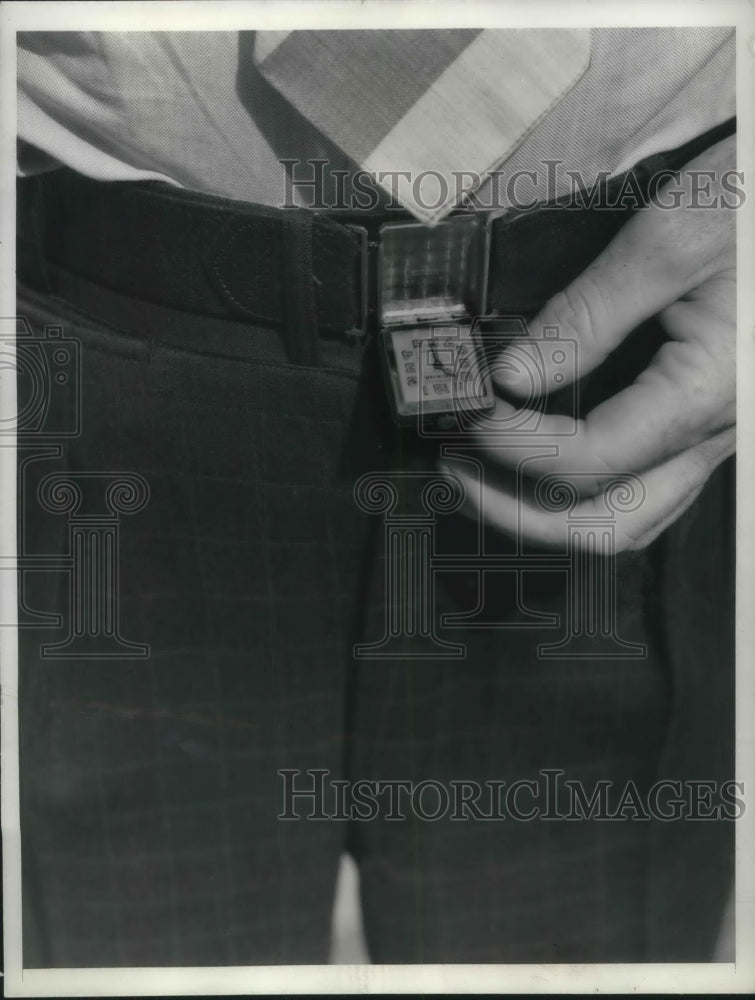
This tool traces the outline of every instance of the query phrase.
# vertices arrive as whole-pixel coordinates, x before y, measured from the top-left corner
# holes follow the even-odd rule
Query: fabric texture
[[[728,780],[733,770],[732,463],[718,470],[695,505],[646,552],[617,558],[620,636],[647,645],[647,658],[621,662],[592,639],[593,659],[541,661],[536,646],[553,635],[540,629],[451,629],[446,636],[469,647],[461,662],[413,658],[414,639],[399,659],[354,659],[353,644],[379,641],[386,623],[386,561],[381,520],[354,503],[353,485],[364,472],[428,473],[435,450],[391,423],[375,348],[320,338],[318,363],[292,366],[275,328],[186,312],[71,283],[64,299],[48,289],[56,274],[39,249],[26,254],[18,305],[36,329],[58,323],[81,344],[82,431],[57,454],[20,449],[20,552],[56,560],[69,552],[67,519],[39,505],[37,489],[45,475],[133,472],[149,483],[150,502],[122,525],[120,628],[124,637],[151,646],[147,660],[48,660],[40,645],[63,639],[69,598],[65,573],[27,571],[21,583],[26,610],[60,613],[63,625],[21,629],[21,729],[25,963],[31,967],[325,962],[333,881],[340,851],[347,848],[360,863],[367,944],[377,962],[705,961],[711,956],[732,873],[734,825],[729,822],[474,822],[402,820],[282,822],[282,769],[326,768],[333,780],[516,780],[552,766],[585,783],[634,781],[641,795],[659,778]],[[471,611],[479,597],[475,574],[448,574],[439,581],[433,616]],[[526,582],[526,605],[542,613],[563,611],[562,580],[556,575]],[[454,514],[438,518],[438,552],[467,552],[470,526]],[[489,575],[483,612],[517,614],[517,604],[507,576]],[[548,211],[536,247],[549,246],[552,280],[558,283],[570,243],[549,238]],[[597,209],[592,231],[594,253],[610,235]],[[419,487],[404,486],[403,510],[419,509]],[[488,531],[489,552],[508,551],[507,542]],[[53,399],[62,413],[71,402],[71,385]],[[530,289],[532,309],[554,288]],[[609,376],[592,387],[593,398],[612,389]]]
[[[363,345],[322,335],[314,315],[337,289],[288,303],[278,257],[302,275],[317,256],[317,228],[302,224],[285,247],[257,232],[243,253],[247,203],[279,206],[289,189],[281,158],[322,158],[351,174],[364,165],[434,169],[431,123],[448,112],[445,76],[476,52],[495,61],[517,41],[522,55],[555,42],[568,57],[553,77],[521,64],[527,83],[497,95],[508,113],[488,120],[497,84],[482,67],[470,92],[453,91],[459,118],[488,121],[470,169],[536,170],[533,199],[556,197],[570,180],[538,172],[555,155],[587,181],[684,143],[733,115],[733,33],[723,29],[602,29],[591,32],[589,67],[582,36],[484,31],[448,36],[433,60],[416,60],[402,32],[392,38],[403,73],[382,86],[395,114],[367,121],[369,72],[360,89],[329,79],[326,107],[316,108],[317,88],[294,94],[279,74],[299,33],[29,33],[19,37],[19,130],[23,173],[63,164],[99,181],[164,181],[179,215],[208,194],[239,200],[230,242],[207,248],[199,232],[181,255],[163,255],[160,227],[143,232],[131,266],[163,286],[199,267],[242,296],[246,275],[281,308],[296,350],[271,317],[199,309],[195,301],[125,294],[109,260],[109,235],[92,210],[79,252],[98,264],[83,274],[65,248],[76,205],[64,176],[20,228],[18,308],[39,337],[59,325],[78,346],[80,369],[51,396],[50,425],[63,427],[80,397],[80,428],[58,443],[31,433],[19,445],[19,551],[30,560],[21,571],[20,691],[24,960],[27,967],[317,963],[326,961],[334,876],[342,849],[361,865],[366,932],[372,959],[380,962],[707,961],[733,874],[733,824],[725,822],[558,822],[282,821],[282,769],[326,769],[333,779],[513,780],[552,766],[581,781],[635,782],[641,794],[657,778],[729,780],[733,769],[733,463],[720,467],[692,508],[645,552],[617,558],[620,635],[648,647],[645,659],[619,662],[594,638],[592,657],[546,663],[536,655],[543,629],[450,629],[468,647],[465,660],[413,659],[414,638],[397,659],[359,660],[353,645],[380,640],[388,611],[383,524],[356,504],[353,489],[363,472],[427,474],[438,449],[391,423],[374,339]],[[48,658],[42,648],[66,639],[72,523],[40,498],[50,473],[95,485],[103,478],[132,474],[148,485],[148,503],[120,522],[118,629],[124,638],[150,647],[146,659]],[[599,252],[626,214],[607,212],[585,229],[547,211],[512,215],[494,242],[493,255],[512,256],[522,283],[503,282],[496,306],[531,315],[577,267]],[[483,600],[475,574],[440,574],[432,615],[521,610],[508,578],[491,574]],[[585,406],[613,390],[658,343],[662,332],[651,322],[631,337],[631,349],[586,386]],[[547,615],[563,609],[563,580],[556,575],[525,580],[527,606]],[[451,513],[437,519],[439,551],[450,555],[470,544],[468,523]],[[421,476],[400,493],[404,511],[419,510]],[[351,70],[351,82],[382,55],[374,46]],[[507,553],[509,543],[487,531],[490,551]],[[348,102],[348,115],[333,115],[335,98]],[[319,40],[328,52],[344,37]]]
[[[334,880],[344,834],[338,823],[279,823],[282,795],[278,767],[341,769],[345,667],[366,523],[351,499],[352,479],[343,455],[357,382],[353,364],[317,369],[225,354],[222,333],[206,320],[201,350],[155,343],[140,324],[117,331],[59,301],[20,290],[18,308],[37,329],[54,322],[81,345],[82,435],[68,443],[60,459],[37,458],[22,448],[21,550],[54,559],[70,551],[67,518],[44,509],[36,499],[38,482],[48,473],[136,473],[149,483],[150,502],[123,527],[120,560],[120,630],[124,639],[149,643],[147,660],[44,660],[39,647],[66,638],[63,629],[21,629],[21,762],[25,964],[34,967],[313,963],[326,961]],[[22,583],[29,608],[60,613],[70,622],[66,574],[48,571],[28,574]],[[55,405],[62,411],[71,400],[65,392]],[[181,314],[173,314],[173,329],[181,335]]]
[[[381,182],[386,191],[427,225],[439,219],[458,203],[462,188],[454,178],[465,171],[485,177],[502,162],[584,73],[589,63],[590,41],[587,30],[540,30],[524,31],[405,31],[293,32],[259,62],[261,72],[306,118],[354,161],[379,179],[383,171],[400,175]],[[420,176],[431,171],[430,192],[421,193]],[[464,180],[463,190],[470,190],[470,180]]]
[[[22,170],[35,171],[61,162],[88,176],[106,180],[160,179],[190,189],[273,206],[284,204],[288,191],[279,159],[327,159],[333,171],[355,172],[361,165],[296,110],[268,80],[262,71],[290,42],[277,36],[278,48],[264,47],[265,33],[179,32],[21,33],[18,52],[18,115]],[[532,200],[547,199],[569,189],[567,170],[580,172],[588,181],[600,171],[620,173],[645,156],[677,146],[734,115],[734,33],[727,28],[691,28],[617,28],[592,30],[589,66],[573,86],[539,122],[524,137],[508,114],[487,123],[501,139],[485,163],[460,156],[461,169],[481,170],[504,158],[507,177],[521,170],[538,172]],[[453,94],[455,125],[475,120],[478,85],[486,95],[485,108],[494,92],[518,121],[522,82],[503,75],[515,96],[513,107],[503,82],[485,76],[468,92],[460,80]],[[460,57],[482,45],[486,60],[515,49],[550,52],[549,30],[527,32],[485,31],[475,36]],[[418,139],[433,140],[415,112],[408,111],[405,148],[384,149],[376,164],[394,170],[417,166],[434,169]],[[561,159],[565,168],[550,183],[547,160]],[[298,204],[307,204],[308,191],[300,188],[291,195]],[[442,100],[431,86],[417,102]],[[361,133],[361,119],[353,120],[354,143]],[[480,198],[489,198],[489,187],[482,186]],[[305,163],[298,176],[311,177]],[[344,31],[318,34],[343,37]],[[438,197],[433,189],[424,200]]]

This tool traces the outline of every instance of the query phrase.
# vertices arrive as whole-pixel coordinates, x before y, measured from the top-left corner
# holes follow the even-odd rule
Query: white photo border
[[[570,27],[726,25],[736,27],[738,139],[738,169],[743,171],[748,198],[738,213],[738,394],[736,779],[744,782],[746,801],[755,787],[755,519],[749,499],[755,492],[755,309],[755,188],[748,182],[755,177],[755,4],[742,0],[719,0],[714,4],[675,0],[644,1],[597,0],[473,0],[450,2],[367,0],[299,0],[232,2],[140,2],[37,2],[13,0],[0,6],[0,316],[14,316],[16,107],[16,31],[21,30],[173,30],[201,30],[423,27]],[[748,993],[755,990],[755,809],[751,807],[736,824],[736,963],[697,964],[491,965],[369,965],[135,968],[26,970],[22,969],[20,839],[19,822],[17,637],[13,628],[0,628],[0,657],[2,692],[2,809],[5,996],[122,996],[365,993],[684,993]],[[6,444],[0,451],[0,557],[8,567],[15,554],[15,448]],[[14,369],[0,369],[0,418],[16,412]],[[16,613],[15,573],[3,572],[0,590],[0,620],[10,620]]]

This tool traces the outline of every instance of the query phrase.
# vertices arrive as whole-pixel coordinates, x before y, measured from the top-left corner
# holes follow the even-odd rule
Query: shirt
[[[363,165],[305,117],[265,75],[266,63],[281,41],[274,33],[234,32],[38,32],[18,34],[18,127],[21,174],[63,163],[90,177],[106,180],[160,180],[191,189],[274,207],[292,197],[297,204],[308,204],[307,192],[288,185],[282,160],[326,159],[331,169],[352,172]],[[457,77],[453,99],[460,124],[481,101],[501,100],[498,115],[503,137],[491,164],[507,172],[534,171],[527,188],[528,198],[565,193],[571,181],[546,165],[555,158],[589,182],[600,172],[619,174],[641,158],[681,144],[734,115],[734,33],[732,28],[593,28],[584,65],[577,68],[572,83],[561,80],[551,106],[506,139],[506,106],[515,114],[542,65],[521,65],[517,73],[484,80],[485,95],[472,74]],[[482,35],[489,50],[506,52],[526,43],[535,50],[548,29],[524,32],[503,30],[472,32],[471,45]],[[396,171],[417,163],[417,147],[430,140],[431,121],[424,130],[421,116],[390,153]],[[455,205],[443,203],[431,216],[404,194],[403,202],[418,218],[434,222]],[[438,77],[431,77],[408,100],[408,111],[439,88]],[[316,32],[321,35],[349,36],[349,32]],[[476,190],[484,201],[485,181]],[[503,208],[511,194],[503,189]]]

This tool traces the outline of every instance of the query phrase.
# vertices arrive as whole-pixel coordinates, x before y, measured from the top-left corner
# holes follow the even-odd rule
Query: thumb
[[[633,329],[677,300],[707,276],[717,257],[705,237],[705,232],[691,207],[669,212],[653,205],[638,211],[596,260],[569,285],[552,298],[529,324],[529,336],[511,344],[492,362],[491,373],[494,381],[503,389],[518,395],[541,395],[568,382],[575,381],[598,366]],[[572,345],[570,350],[559,349],[559,342]]]

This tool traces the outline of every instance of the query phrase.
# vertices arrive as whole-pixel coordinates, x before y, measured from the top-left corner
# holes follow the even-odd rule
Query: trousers
[[[73,274],[50,260],[38,246],[19,269],[18,309],[49,366],[64,340],[77,362],[65,381],[51,380],[45,420],[52,434],[19,434],[20,734],[24,962],[27,967],[226,965],[325,962],[337,859],[347,849],[359,864],[367,944],[375,962],[531,962],[708,961],[733,873],[733,825],[726,820],[477,819],[448,812],[433,819],[384,807],[368,820],[330,808],[317,819],[311,794],[292,799],[298,818],[283,819],[288,792],[336,782],[430,782],[424,812],[452,782],[522,782],[556,771],[590,789],[601,782],[646,793],[658,779],[725,781],[733,774],[733,464],[719,468],[694,506],[647,550],[609,559],[617,581],[616,630],[623,640],[646,647],[641,658],[617,659],[606,636],[588,636],[588,656],[544,660],[537,648],[555,636],[546,626],[474,628],[461,621],[442,630],[444,641],[465,647],[461,659],[426,651],[426,635],[408,635],[400,657],[379,654],[390,605],[386,519],[355,500],[354,487],[364,474],[379,473],[396,483],[399,511],[411,516],[433,464],[424,444],[391,422],[374,345],[325,340],[317,364],[292,364],[277,330],[137,301]],[[519,607],[507,574],[480,574],[449,571],[437,575],[430,616],[440,631],[443,617],[482,608],[483,617]],[[525,605],[540,616],[564,612],[563,574],[523,576]],[[453,511],[435,517],[435,553],[465,552],[474,527]],[[70,629],[73,606],[104,616],[107,647],[87,646],[87,629]],[[109,575],[108,598],[70,569],[75,564]],[[525,811],[533,800],[526,786],[518,800]],[[492,552],[509,544],[488,532]]]

